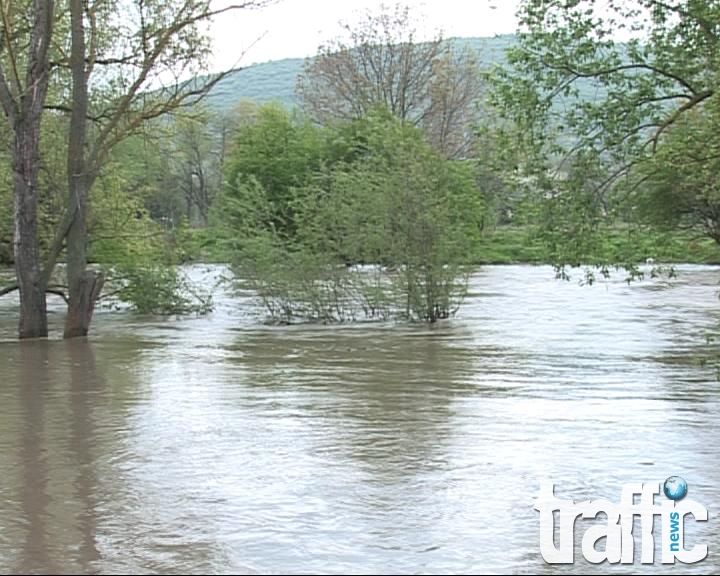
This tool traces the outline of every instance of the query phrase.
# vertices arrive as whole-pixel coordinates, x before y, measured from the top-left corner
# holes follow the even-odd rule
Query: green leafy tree
[[[668,129],[662,144],[653,156],[638,169],[639,177],[642,181],[642,190],[636,192],[630,199],[639,217],[660,227],[672,230],[688,230],[692,235],[709,237],[720,245],[720,131],[720,100],[714,96],[702,106],[686,113]]]
[[[134,2],[129,6],[98,0],[93,3],[70,0],[70,54],[68,65],[72,83],[68,148],[68,199],[67,208],[49,255],[47,269],[51,269],[65,241],[66,251],[69,300],[64,337],[85,336],[88,331],[95,303],[102,289],[103,275],[87,268],[87,218],[89,193],[113,147],[151,120],[199,99],[220,79],[221,75],[196,83],[180,82],[181,74],[201,72],[210,50],[209,38],[202,26],[212,18],[231,9],[252,7],[263,2],[250,0],[242,4],[215,8],[210,1],[186,2]],[[89,129],[88,118],[91,114],[95,121],[94,131]],[[92,81],[101,76],[105,82],[99,84]],[[117,18],[117,10],[123,10],[123,17]]]
[[[293,203],[293,191],[306,183],[312,174],[319,169],[322,158],[323,141],[320,130],[309,122],[278,104],[266,104],[245,115],[235,136],[231,157],[227,160],[225,202],[220,210],[230,209],[243,220],[243,203],[250,212],[256,210],[257,195],[265,196],[266,215],[265,227],[274,231],[281,237],[289,238],[294,235],[296,227]],[[234,202],[234,208],[227,207],[227,202]]]
[[[38,243],[37,222],[41,120],[50,81],[51,44],[55,17],[55,3],[51,0],[36,0],[32,2],[4,2],[0,4],[2,48],[0,63],[0,102],[12,136],[13,202],[14,237],[13,247],[17,284],[20,296],[19,338],[47,337],[46,295],[47,281],[43,274]]]
[[[398,316],[432,322],[454,314],[464,294],[467,264],[475,249],[482,211],[472,163],[447,161],[425,142],[422,131],[399,120],[381,109],[349,124],[317,132],[312,141],[322,143],[317,149],[322,152],[317,168],[283,186],[294,227],[278,226],[276,198],[267,192],[261,179],[254,177],[232,191],[239,195],[224,200],[223,212],[229,235],[233,237],[238,271],[259,294],[272,316],[283,321],[304,320],[334,321]],[[282,142],[289,141],[281,129],[271,133]],[[265,163],[276,162],[265,154],[258,157]],[[264,137],[262,146],[274,146]]]
[[[508,65],[495,84],[496,105],[520,128],[515,146],[533,153],[520,167],[544,203],[542,224],[556,249],[555,254],[558,264],[573,264],[590,259],[593,246],[601,242],[611,222],[638,217],[632,207],[642,202],[647,208],[655,204],[659,212],[667,212],[668,181],[660,182],[661,175],[668,175],[669,170],[656,171],[664,159],[680,167],[683,154],[698,149],[704,133],[689,118],[698,114],[711,121],[714,116],[706,111],[717,96],[720,1],[658,0],[608,1],[601,6],[592,1],[524,0],[519,9],[520,26],[517,46],[508,52]],[[685,200],[692,201],[693,178],[679,182],[691,173],[682,171],[673,177],[674,190],[687,192]],[[685,201],[674,204],[671,209],[683,209]],[[614,254],[612,259],[622,261],[624,254]],[[685,165],[692,163],[689,155],[685,156]]]
[[[139,313],[166,314],[203,313],[208,311],[212,304],[211,297],[193,287],[181,271],[175,266],[178,249],[173,243],[173,231],[150,218],[144,206],[145,199],[141,190],[130,193],[136,173],[121,161],[108,163],[94,186],[90,210],[88,214],[89,260],[105,271],[106,287],[100,301],[115,303],[119,301],[126,303]]]
[[[345,264],[365,263],[382,266],[389,281],[390,296],[377,292],[383,302],[392,302],[395,312],[406,318],[433,322],[454,314],[463,298],[466,278],[465,270],[476,250],[483,209],[475,183],[475,173],[471,163],[446,161],[424,142],[422,132],[398,121],[377,114],[363,121],[358,142],[366,152],[349,165],[336,165],[305,199],[300,238],[305,246],[334,256]]]
[[[141,130],[148,122],[201,99],[224,75],[207,76],[197,81],[182,81],[182,77],[202,73],[211,47],[206,25],[211,19],[227,11],[264,5],[266,0],[252,0],[223,6],[207,1],[160,1],[134,0],[126,2],[67,0],[67,10],[55,10],[55,3],[45,0],[32,2],[6,2],[0,5],[3,48],[0,64],[0,98],[13,138],[15,260],[17,285],[0,290],[0,294],[19,288],[21,305],[19,337],[47,336],[45,294],[59,258],[65,253],[68,309],[64,334],[67,338],[86,335],[104,282],[102,271],[88,268],[88,221],[91,191],[117,144]],[[44,108],[67,114],[66,175],[66,201],[44,263],[41,267],[37,222],[40,131]],[[53,100],[45,101],[50,86]]]

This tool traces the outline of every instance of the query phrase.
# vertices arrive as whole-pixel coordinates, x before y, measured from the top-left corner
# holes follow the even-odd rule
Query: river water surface
[[[639,572],[716,573],[720,571],[720,449],[720,389],[713,364],[701,362],[718,344],[707,344],[706,334],[718,326],[720,268],[684,266],[677,279],[600,283],[589,287],[556,280],[548,267],[485,267],[472,278],[470,295],[457,318],[430,326],[379,324],[273,327],[263,325],[250,295],[218,292],[215,313],[201,318],[165,319],[99,310],[88,340],[61,341],[62,301],[51,300],[51,340],[15,342],[16,310],[12,297],[0,299],[0,572],[299,573],[524,573]],[[532,508],[542,482],[554,482],[556,496],[577,501],[605,498],[618,503],[625,482],[661,482],[673,474],[687,479],[690,497],[709,509],[708,523],[686,518],[686,547],[708,544],[708,559],[692,565],[657,565],[639,565],[640,534],[636,532],[636,565],[589,565],[582,557],[579,540],[591,521],[578,519],[574,565],[545,565],[539,550],[539,514]],[[223,270],[216,267],[194,267],[191,275],[208,283]]]

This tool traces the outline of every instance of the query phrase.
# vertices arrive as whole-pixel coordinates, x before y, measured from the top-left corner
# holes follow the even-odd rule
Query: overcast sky
[[[358,12],[379,7],[379,0],[279,0],[276,4],[260,10],[243,10],[223,15],[215,22],[212,29],[215,45],[215,58],[213,67],[215,71],[224,70],[238,65],[245,66],[255,63],[293,57],[304,57],[315,54],[318,46],[324,41],[338,35],[338,20],[352,21],[357,19]],[[446,37],[484,37],[514,32],[515,28],[515,11],[518,0],[407,0],[408,4],[416,8],[416,17],[422,17],[428,30],[441,29]],[[386,4],[393,5],[393,0],[387,0]]]

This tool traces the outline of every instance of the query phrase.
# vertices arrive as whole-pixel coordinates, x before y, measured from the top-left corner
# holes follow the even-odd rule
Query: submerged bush
[[[177,267],[161,264],[142,266],[116,267],[109,270],[108,289],[105,296],[113,297],[130,304],[132,309],[141,314],[170,315],[197,314],[205,314],[213,310],[212,295],[200,291]]]
[[[325,148],[328,161],[301,182],[282,191],[283,205],[293,216],[293,235],[287,235],[288,227],[278,227],[274,207],[279,191],[268,192],[255,174],[236,174],[220,205],[227,236],[226,243],[233,250],[235,271],[255,290],[273,319],[282,322],[307,321],[333,322],[396,318],[433,322],[455,314],[466,292],[468,270],[465,266],[476,245],[482,209],[471,166],[443,159],[425,143],[421,132],[380,113],[330,134]]]
[[[103,194],[93,203],[89,225],[90,233],[90,253],[93,263],[104,271],[106,280],[103,292],[100,296],[100,304],[122,301],[140,314],[176,315],[194,313],[204,314],[212,310],[212,297],[194,285],[177,266],[178,242],[179,234],[187,233],[185,229],[169,230],[150,219],[139,198],[128,197],[124,192],[120,183],[112,186],[104,182]]]

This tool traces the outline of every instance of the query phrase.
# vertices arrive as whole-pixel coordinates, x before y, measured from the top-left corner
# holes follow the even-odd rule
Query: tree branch
[[[580,78],[597,78],[619,72],[633,70],[645,70],[672,80],[686,88],[693,94],[698,93],[692,84],[677,74],[647,63],[643,63],[623,64],[612,67],[591,71],[583,71],[573,68],[568,62],[553,64],[544,58],[540,58],[543,65],[548,68],[567,72],[575,77],[573,80]]]
[[[0,102],[12,126],[15,126],[18,112],[17,108],[17,104],[12,95],[3,70],[0,64]]]
[[[696,95],[696,96],[673,112],[659,127],[652,139],[652,149],[653,153],[656,151],[659,139],[663,132],[677,121],[680,116],[685,112],[691,109],[703,101],[713,96],[714,92],[713,90],[706,90]]]
[[[47,293],[54,294],[59,296],[62,297],[66,304],[70,303],[69,302],[69,298],[67,294],[64,290],[59,287],[47,287],[45,291]]]
[[[68,304],[68,297],[65,291],[66,287],[58,285],[47,286],[44,292],[57,295],[63,298],[63,300]],[[0,288],[0,297],[4,296],[17,290],[19,290],[19,286],[17,284],[13,284],[2,288]]]
[[[159,116],[173,108],[177,107],[178,103],[163,107],[155,112],[148,115],[142,115],[119,132],[116,130],[121,120],[128,112],[156,64],[171,41],[176,34],[198,22],[207,21],[212,18],[229,11],[251,7],[256,7],[269,3],[269,0],[250,0],[239,4],[233,4],[217,10],[203,10],[196,14],[184,14],[185,9],[180,10],[175,20],[166,27],[159,30],[156,40],[149,54],[144,54],[140,71],[137,77],[120,101],[107,123],[100,131],[89,157],[89,163],[91,170],[96,171],[102,163],[112,147],[120,141],[126,133],[136,128],[140,123]],[[190,91],[183,97],[178,100],[181,102],[195,95],[206,94],[228,71],[220,75],[205,85],[204,90]],[[188,3],[185,8],[191,9],[192,5]]]
[[[2,13],[3,35],[10,62],[13,79],[19,97],[22,86],[17,65],[17,57],[14,53],[12,45],[12,40],[10,36],[10,32],[12,29],[12,24],[8,13],[10,9],[10,5],[4,1],[0,3],[0,12]]]
[[[717,42],[717,34],[709,21],[694,14],[688,10],[686,10],[681,6],[672,6],[660,0],[651,0],[651,4],[658,6],[667,10],[696,21],[707,37]]]
[[[62,104],[45,104],[43,109],[57,111],[66,114],[70,114],[72,111],[72,107]],[[85,116],[89,120],[96,123],[102,122],[110,117],[110,112],[105,112],[100,114],[94,115],[89,114]]]

